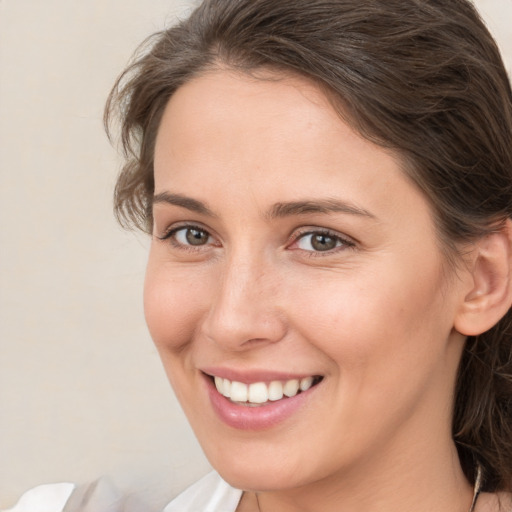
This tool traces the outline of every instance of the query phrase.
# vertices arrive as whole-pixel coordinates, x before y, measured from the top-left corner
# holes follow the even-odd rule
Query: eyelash
[[[320,257],[330,255],[339,251],[353,248],[357,243],[335,232],[326,229],[318,228],[306,228],[305,230],[294,233],[290,238],[287,247],[291,246],[311,235],[324,236],[335,240],[337,245],[334,248],[323,251],[308,250],[299,248],[293,250],[301,250],[309,255],[309,257]],[[212,237],[208,230],[198,225],[186,224],[169,229],[163,236],[156,236],[160,241],[168,241],[177,249],[194,252],[201,251],[208,243],[196,246],[182,243],[177,241],[176,234],[181,231],[194,230],[204,233],[210,238]]]

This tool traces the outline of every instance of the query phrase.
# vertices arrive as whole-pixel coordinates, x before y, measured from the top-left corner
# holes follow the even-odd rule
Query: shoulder
[[[14,507],[5,510],[2,512],[62,512],[71,495],[75,489],[75,485],[71,483],[57,483],[37,486],[24,493]]]
[[[216,472],[211,472],[188,488],[174,499],[162,512],[235,512],[243,492],[228,485]]]

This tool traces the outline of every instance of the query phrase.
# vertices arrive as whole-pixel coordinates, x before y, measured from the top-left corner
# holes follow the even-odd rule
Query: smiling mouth
[[[268,383],[264,382],[256,382],[249,384],[239,382],[216,376],[210,376],[214,382],[217,391],[232,402],[239,405],[251,407],[255,407],[264,405],[293,397],[312,388],[323,380],[323,376],[310,376],[299,379],[292,379],[284,381],[275,380]]]

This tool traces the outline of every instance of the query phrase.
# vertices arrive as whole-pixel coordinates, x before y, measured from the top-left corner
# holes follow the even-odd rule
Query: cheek
[[[315,280],[303,281],[289,296],[295,312],[294,316],[304,336],[342,367],[367,365],[369,361],[386,366],[394,356],[393,364],[399,364],[401,359],[421,359],[422,355],[431,351],[441,349],[442,343],[450,333],[451,327],[440,287],[440,275],[434,267],[431,273],[420,277],[414,272],[409,272],[402,266],[396,269],[390,266],[379,272],[355,272],[351,275],[317,276]]]
[[[348,278],[332,283],[317,278],[315,287],[310,284],[294,292],[295,329],[316,348],[318,353],[328,358],[333,412],[336,424],[346,426],[354,441],[368,432],[368,425],[374,424],[377,418],[382,432],[389,432],[414,409],[433,382],[442,382],[446,358],[445,343],[450,331],[449,317],[445,312],[443,297],[434,273],[421,279],[411,273],[408,278],[403,272],[392,279],[391,272],[378,280],[369,275],[353,281]]]
[[[165,350],[180,351],[186,344],[190,343],[194,330],[203,311],[207,310],[209,282],[203,276],[199,276],[195,273],[160,262],[150,254],[146,275],[144,289],[144,308],[146,320],[152,339],[160,351]]]

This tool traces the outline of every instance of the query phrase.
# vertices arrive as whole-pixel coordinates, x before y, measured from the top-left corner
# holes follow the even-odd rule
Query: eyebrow
[[[167,192],[163,192],[153,196],[153,205],[160,203],[165,203],[181,207],[197,213],[211,217],[216,217],[212,210],[204,203],[198,200],[179,194]]]
[[[277,203],[269,210],[268,218],[278,218],[296,215],[314,214],[343,213],[376,219],[375,215],[368,211],[353,204],[333,198],[326,199],[309,199],[290,202]]]
[[[297,215],[338,213],[342,213],[376,219],[376,217],[369,211],[355,205],[344,201],[332,198],[325,199],[309,199],[287,202],[280,202],[273,205],[265,216],[269,219],[282,218]],[[184,208],[197,213],[211,217],[217,217],[217,215],[203,202],[181,194],[167,192],[163,192],[153,196],[153,204],[165,203]]]

